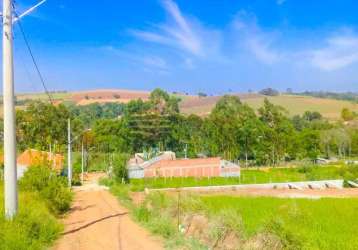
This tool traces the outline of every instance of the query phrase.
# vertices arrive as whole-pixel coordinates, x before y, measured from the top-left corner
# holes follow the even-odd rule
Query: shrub
[[[115,178],[119,181],[125,180],[123,181],[127,182],[129,180],[127,168],[127,164],[129,157],[129,155],[127,154],[115,154],[113,157],[113,174]]]
[[[21,190],[34,192],[39,194],[40,197],[45,200],[49,209],[56,214],[60,214],[66,212],[70,207],[72,199],[72,195],[71,191],[67,187],[67,182],[65,178],[57,175],[57,173],[45,165],[31,166],[25,173],[23,177],[20,181],[20,188]]]
[[[344,180],[354,180],[358,179],[358,165],[349,165],[347,166],[343,166],[337,170],[338,174],[344,178]]]
[[[298,172],[304,174],[311,173],[312,171],[313,166],[304,165],[304,166],[298,168]]]

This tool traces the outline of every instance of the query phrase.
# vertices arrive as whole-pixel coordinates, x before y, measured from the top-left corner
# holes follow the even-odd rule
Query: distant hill
[[[270,102],[283,107],[288,110],[290,116],[303,113],[308,110],[311,111],[318,111],[326,118],[334,120],[339,119],[342,108],[346,107],[353,111],[358,112],[358,104],[349,101],[305,96],[291,95],[267,96],[256,94],[234,94],[240,97],[241,100],[256,110],[261,107],[265,98],[268,98]],[[212,109],[220,98],[220,96],[201,97],[191,96],[184,99],[181,104],[181,112],[188,114],[195,114],[204,115],[209,114]]]
[[[100,89],[96,90],[91,90],[71,92],[62,92],[50,93],[55,102],[72,102],[78,105],[86,105],[92,103],[106,103],[111,102],[126,103],[132,100],[140,98],[146,101],[151,93],[148,91],[141,91],[118,89]],[[17,94],[17,102],[20,103],[26,102],[28,100],[48,100],[48,96],[44,93],[33,93],[29,94]]]
[[[288,110],[290,116],[301,114],[306,111],[318,111],[326,118],[334,120],[339,119],[342,108],[346,107],[353,111],[358,112],[358,104],[348,101],[307,96],[291,95],[266,96],[258,94],[252,94],[238,93],[233,95],[239,96],[241,100],[256,110],[262,105],[264,98],[268,98],[273,103],[282,106]],[[132,100],[140,98],[146,101],[149,97],[150,93],[149,91],[141,91],[118,89],[102,89],[96,90],[54,93],[52,95],[56,103],[65,102],[72,102],[78,105],[84,105],[92,103],[104,103],[111,102],[126,103]],[[195,96],[191,95],[177,94],[182,100],[180,104],[180,109],[183,114],[195,114],[203,116],[208,115],[221,96]],[[40,99],[41,100],[47,100],[47,96],[43,93],[37,94],[21,94],[17,95],[17,100],[20,106],[28,100]]]

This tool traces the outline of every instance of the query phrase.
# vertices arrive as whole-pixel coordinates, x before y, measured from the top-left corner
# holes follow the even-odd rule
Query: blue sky
[[[310,90],[358,91],[358,1],[338,0],[313,1],[307,0],[175,0],[146,0],[136,1],[114,0],[92,1],[79,0],[75,1],[49,0],[30,15],[22,19],[22,23],[47,84],[50,90],[73,90],[103,88],[152,89],[158,87],[171,91],[180,91],[194,93],[201,91],[213,94],[220,94],[230,91],[241,92],[269,87],[284,90],[289,87],[297,91]],[[15,40],[16,92],[42,91],[41,84],[37,77],[18,28],[15,26]],[[16,0],[19,13],[38,1],[32,0]]]

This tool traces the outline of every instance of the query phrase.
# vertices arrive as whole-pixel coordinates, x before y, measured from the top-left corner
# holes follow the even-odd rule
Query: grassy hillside
[[[254,109],[258,109],[262,105],[265,98],[267,98],[274,104],[283,106],[289,111],[289,115],[292,116],[297,114],[301,114],[306,111],[318,111],[326,118],[334,120],[339,118],[342,108],[346,107],[358,113],[358,105],[351,102],[331,99],[326,99],[313,97],[289,95],[283,95],[272,97],[267,97],[262,95],[252,94],[238,94],[242,101],[246,103]],[[204,115],[208,114],[215,105],[219,98],[220,97],[190,97],[184,98],[181,104],[181,112],[188,114],[195,114]]]

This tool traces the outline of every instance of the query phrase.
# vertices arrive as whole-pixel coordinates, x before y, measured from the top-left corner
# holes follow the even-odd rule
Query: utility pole
[[[46,0],[43,0],[20,15],[13,19],[13,0],[3,0],[3,10],[2,14],[3,20],[3,102],[4,116],[3,114],[4,122],[4,179],[5,217],[8,219],[12,219],[14,215],[16,215],[18,207],[17,186],[17,174],[16,151],[16,130],[15,107],[14,84],[13,44],[13,30],[12,32],[13,23],[32,12],[39,6],[43,4]]]
[[[13,23],[12,14],[13,10],[12,5],[12,0],[3,0],[3,94],[4,116],[4,175],[5,207],[5,215],[7,219],[12,219],[17,212],[18,207],[17,188],[17,177],[16,154],[16,138],[15,115],[14,95],[13,50],[13,34],[12,29]]]
[[[67,173],[68,179],[68,186],[71,187],[72,183],[72,174],[71,157],[71,125],[70,118],[68,118],[68,153],[67,157],[68,161],[68,169]]]
[[[81,182],[83,185],[84,177],[84,145],[83,140],[82,138],[81,153],[82,158],[81,161]]]

